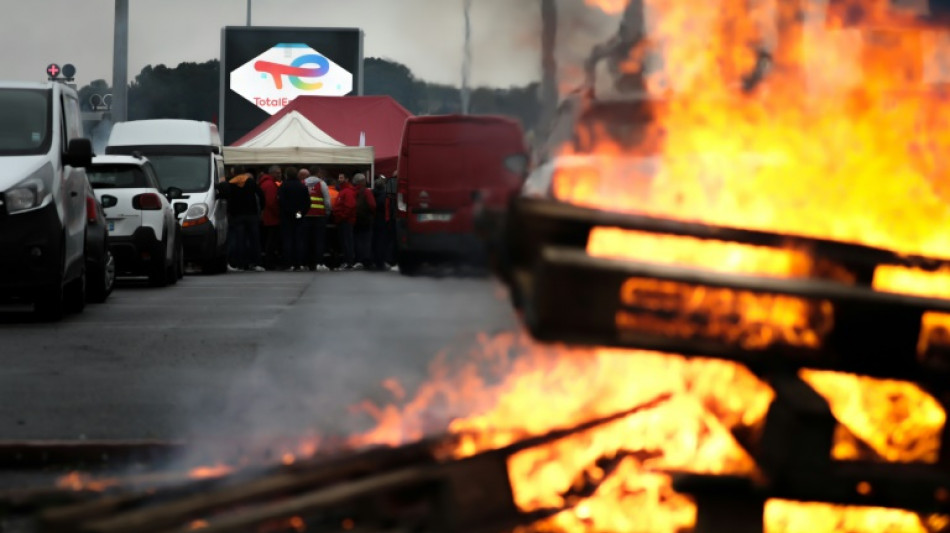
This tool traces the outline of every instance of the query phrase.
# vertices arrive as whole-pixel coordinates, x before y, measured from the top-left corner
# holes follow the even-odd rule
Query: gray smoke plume
[[[465,23],[464,44],[464,53],[462,69],[462,87],[461,91],[462,107],[463,114],[469,114],[470,96],[470,78],[472,62],[471,23],[471,10],[472,0],[463,0],[464,19]]]
[[[542,135],[546,134],[557,107],[558,99],[556,45],[558,20],[557,15],[557,6],[555,0],[541,0],[542,30],[542,79],[540,99],[541,103],[541,114],[539,128]]]

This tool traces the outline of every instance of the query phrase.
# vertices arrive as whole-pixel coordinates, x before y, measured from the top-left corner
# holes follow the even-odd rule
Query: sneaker
[[[239,272],[243,271],[242,269],[238,268],[235,267],[229,264],[228,263],[227,270],[229,272]]]
[[[258,272],[264,272],[267,270],[266,269],[260,266],[253,266],[248,269],[249,271]]]
[[[326,265],[324,265],[320,264],[322,265],[317,265],[316,270],[322,272],[326,272],[330,270]]]
[[[362,270],[364,269],[364,265],[362,263],[358,262],[352,266],[353,271],[354,270]]]
[[[354,267],[353,265],[345,264],[338,269],[344,271],[349,271],[354,269]]]
[[[398,265],[392,265],[389,269],[390,271],[395,272],[399,272],[399,268]]]

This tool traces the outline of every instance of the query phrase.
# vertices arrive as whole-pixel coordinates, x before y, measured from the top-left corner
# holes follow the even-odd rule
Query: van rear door
[[[408,128],[408,161],[407,176],[409,215],[408,225],[410,233],[473,233],[475,204],[490,206],[503,205],[521,183],[521,174],[506,168],[506,160],[524,157],[525,151],[519,127],[508,121],[496,121],[486,117],[461,117],[456,120],[412,122]]]

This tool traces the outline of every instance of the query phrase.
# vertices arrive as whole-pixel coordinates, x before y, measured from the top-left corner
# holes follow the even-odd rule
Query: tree
[[[129,86],[129,107],[128,118],[132,120],[156,118],[173,118],[212,121],[218,113],[220,70],[219,60],[212,60],[202,63],[182,63],[173,69],[161,64],[154,67],[146,66]]]
[[[128,120],[163,118],[178,118],[207,121],[215,121],[219,108],[220,63],[217,59],[201,63],[184,62],[171,69],[164,65],[146,66],[129,85]],[[456,86],[430,83],[417,79],[409,68],[401,63],[379,58],[367,58],[364,62],[364,95],[389,95],[416,115],[460,113],[461,109],[461,90]],[[524,87],[514,87],[506,89],[479,88],[472,91],[471,112],[479,114],[501,114],[519,119],[526,129],[531,129],[537,122],[540,111],[538,96],[539,85],[535,83]],[[105,80],[96,80],[79,91],[84,110],[91,110],[88,101],[91,94],[107,94],[112,92]]]
[[[411,112],[417,115],[420,111],[418,85],[415,77],[409,68],[400,63],[378,58],[366,58],[364,62],[364,95],[389,95]]]

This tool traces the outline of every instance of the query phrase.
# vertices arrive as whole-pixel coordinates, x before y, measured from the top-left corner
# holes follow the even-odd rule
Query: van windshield
[[[51,100],[50,91],[46,89],[0,89],[0,155],[36,155],[48,152],[51,140]]]
[[[166,190],[170,187],[180,188],[183,192],[203,192],[209,189],[211,182],[211,165],[209,155],[147,155],[153,165],[162,189]]]

